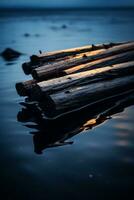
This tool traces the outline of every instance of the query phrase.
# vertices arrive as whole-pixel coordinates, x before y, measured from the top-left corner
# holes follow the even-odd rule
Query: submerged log
[[[109,66],[92,70],[87,71],[69,75],[62,77],[50,80],[37,83],[31,89],[31,90],[30,94],[33,100],[38,100],[42,97],[44,93],[48,94],[52,94],[66,89],[70,89],[71,87],[75,87],[82,86],[95,82],[112,79],[123,76],[134,74],[134,61],[130,61],[132,62],[127,62],[122,64],[118,64],[111,66]]]
[[[75,55],[88,52],[101,49],[107,49],[117,45],[124,44],[125,42],[123,43],[110,43],[94,45],[82,46],[84,47],[73,48],[65,50],[61,50],[52,52],[44,53],[37,55],[35,55],[31,56],[31,62],[24,63],[22,66],[23,70],[25,74],[29,74],[33,71],[32,70],[40,66],[41,64],[49,62],[56,61],[59,59],[65,59],[67,57],[71,56],[75,56]]]
[[[133,83],[134,85],[134,74],[130,76],[114,79],[109,81],[105,81],[97,83],[95,83],[84,86],[73,88],[69,90],[63,91],[50,95],[45,95],[42,100],[43,101],[40,101],[39,105],[44,111],[46,115],[47,116],[52,117],[58,115],[62,113],[69,112],[69,111],[74,109],[74,110],[83,106],[86,104],[91,104],[98,101],[102,100],[102,101],[106,98],[120,93],[128,90],[129,89],[134,88]]]
[[[31,120],[31,110],[26,109],[22,109],[22,110],[19,114],[18,120],[21,122],[33,122],[35,123],[24,125],[30,128],[34,129],[36,130],[29,133],[33,134],[33,137],[34,149],[36,153],[42,153],[43,150],[50,147],[59,146],[67,144],[73,144],[70,140],[73,136],[85,130],[91,129],[97,126],[110,119],[112,115],[122,111],[127,107],[131,105],[133,105],[134,99],[134,90],[131,91],[127,92],[121,94],[116,97],[110,99],[110,98],[105,101],[102,102],[104,103],[96,104],[96,105],[86,109],[86,112],[83,114],[78,113],[74,116],[71,115],[69,119],[69,117],[60,119],[59,118],[54,120],[47,120],[43,119],[42,121],[39,120],[35,121]],[[65,126],[66,121],[68,125],[65,128]],[[28,121],[29,115],[30,113],[30,117],[29,121]],[[37,116],[38,115],[34,115],[36,118]],[[32,114],[32,119],[33,117],[33,113]]]
[[[39,80],[43,80],[48,79],[54,77],[59,77],[65,75],[65,73],[64,71],[73,67],[79,65],[87,63],[98,60],[99,59],[107,58],[107,57],[116,55],[122,53],[134,50],[134,42],[132,42],[130,43],[124,44],[107,49],[99,50],[93,52],[89,52],[83,55],[83,54],[80,55],[73,58],[68,59],[64,61],[61,61],[57,63],[45,65],[46,66],[39,67],[33,70],[32,74],[35,79]]]

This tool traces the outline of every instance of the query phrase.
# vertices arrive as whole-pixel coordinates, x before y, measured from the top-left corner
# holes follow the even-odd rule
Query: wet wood
[[[75,48],[68,49],[64,50],[55,51],[46,53],[38,54],[40,55],[35,55],[31,56],[31,62],[34,63],[40,63],[40,61],[45,62],[49,62],[53,60],[55,60],[59,58],[63,58],[67,56],[71,56],[76,55],[81,53],[85,53],[90,51],[102,49],[107,49],[114,46],[120,45],[122,43],[107,43],[105,44],[91,45]]]
[[[37,68],[44,63],[46,63],[54,61],[63,60],[67,58],[65,57],[72,57],[79,54],[84,53],[101,49],[108,49],[108,48],[122,44],[126,43],[125,42],[123,43],[110,43],[100,44],[84,46],[76,48],[74,48],[63,50],[56,51],[43,53],[38,55],[35,55],[31,56],[31,62],[24,63],[22,66],[23,70],[25,74],[29,74],[31,73],[33,69]]]
[[[26,101],[21,103],[21,105],[28,109],[30,109],[33,114],[37,116],[39,122],[45,119],[56,119],[63,118],[63,116],[72,115],[80,110],[84,110],[82,114],[86,113],[86,108],[90,107],[94,110],[96,105],[104,106],[103,105],[106,101],[108,104],[108,98],[112,99],[117,96],[117,99],[123,92],[124,94],[123,98],[124,98],[126,93],[133,89],[134,92],[134,42],[126,42],[128,43],[116,44],[107,44],[87,46],[79,48],[63,50],[40,55],[31,57],[31,61],[26,64],[30,67],[26,68],[31,71],[32,69],[32,75],[34,79],[32,80],[21,82],[16,84],[16,90],[20,96],[27,96]],[[87,128],[88,123],[84,124]],[[116,106],[111,109],[115,110]],[[112,102],[109,102],[110,107]]]
[[[112,56],[111,56],[97,60],[84,64],[76,66],[66,70],[64,70],[64,72],[66,75],[80,72],[90,70],[99,68],[104,67],[110,65],[112,65],[125,62],[133,60],[134,56],[134,51],[127,51],[129,52],[122,53]]]
[[[82,86],[95,82],[103,81],[104,80],[108,80],[123,76],[130,75],[134,73],[134,61],[130,61],[132,62],[121,63],[123,64],[117,64],[112,66],[108,66],[103,68],[99,68],[94,70],[91,70],[84,72],[77,73],[54,79],[37,83],[31,90],[31,95],[32,99],[37,100],[39,100],[44,93],[48,94],[52,94],[62,90],[69,89],[75,87]]]
[[[122,53],[134,50],[134,42],[129,43],[125,44],[124,44],[107,49],[97,50],[93,52],[89,52],[85,54],[80,54],[80,55],[70,59],[68,59],[64,61],[60,61],[60,62],[47,65],[39,67],[33,70],[32,74],[35,79],[39,80],[43,80],[55,77],[57,77],[65,75],[65,70],[69,69],[75,66],[87,63],[112,56]]]
[[[133,83],[134,85],[134,75],[133,75],[125,77],[119,78],[117,78],[109,81],[105,81],[97,83],[89,84],[89,85],[72,88],[70,90],[58,92],[47,97],[44,96],[42,100],[39,104],[39,105],[44,111],[46,115],[51,117],[58,114],[81,107],[86,104],[87,104],[102,100],[108,97],[128,90],[129,89],[134,88]]]
[[[72,76],[70,76],[72,74],[95,69],[104,67],[110,65],[112,65],[129,61],[133,60],[134,56],[134,51],[129,51],[131,52],[127,52],[115,55],[116,56],[112,56],[102,59],[97,60],[86,64],[76,66],[66,70],[65,69],[63,73],[65,77],[68,77],[69,80]],[[30,81],[21,82],[17,83],[16,86],[17,93],[21,96],[28,96],[30,94],[31,90],[36,84],[37,81],[35,80],[28,80]],[[55,85],[54,79],[47,82],[42,82],[44,83],[48,83],[48,84],[52,82],[52,84],[54,83]],[[61,76],[59,79],[55,79],[58,80],[60,81],[62,80]],[[77,75],[73,75],[75,76],[79,76]],[[66,75],[70,75],[68,76]],[[70,80],[69,82],[71,82]]]

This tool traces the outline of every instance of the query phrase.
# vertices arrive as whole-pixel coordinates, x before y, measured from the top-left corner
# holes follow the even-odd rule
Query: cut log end
[[[32,69],[31,65],[29,64],[31,63],[23,63],[22,66],[22,68],[25,74],[28,75],[31,73]]]
[[[27,96],[28,94],[26,89],[23,83],[21,82],[17,82],[19,83],[15,83],[17,84],[15,85],[17,93],[21,96]]]

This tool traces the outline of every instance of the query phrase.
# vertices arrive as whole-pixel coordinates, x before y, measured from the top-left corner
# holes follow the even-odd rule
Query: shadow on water
[[[47,148],[57,147],[65,145],[72,145],[73,141],[67,140],[69,139],[85,130],[88,130],[103,123],[107,120],[111,119],[112,116],[117,113],[121,112],[127,107],[131,105],[133,105],[134,99],[134,90],[131,90],[108,98],[107,98],[102,101],[85,106],[84,108],[80,110],[64,116],[58,118],[54,120],[41,118],[42,117],[39,112],[37,112],[29,107],[22,108],[22,110],[18,112],[17,119],[19,121],[25,123],[25,126],[31,129],[31,128],[36,130],[34,131],[30,131],[31,134],[33,134],[33,138],[34,148],[35,153],[40,154]]]

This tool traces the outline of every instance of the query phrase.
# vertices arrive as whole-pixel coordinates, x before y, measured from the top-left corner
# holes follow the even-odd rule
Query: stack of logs
[[[120,95],[124,93],[134,92],[134,42],[124,42],[122,43],[110,43],[106,44],[92,45],[76,48],[46,53],[42,53],[38,55],[34,55],[30,57],[30,62],[24,63],[22,67],[25,74],[32,74],[33,79],[24,82],[20,82],[16,84],[16,90],[20,96],[27,96],[26,100],[21,104],[29,108],[34,109],[39,111],[43,117],[54,119],[62,116],[66,114],[76,112],[76,111],[84,108],[89,105],[93,105],[98,102],[103,102],[107,99],[111,97]]]

